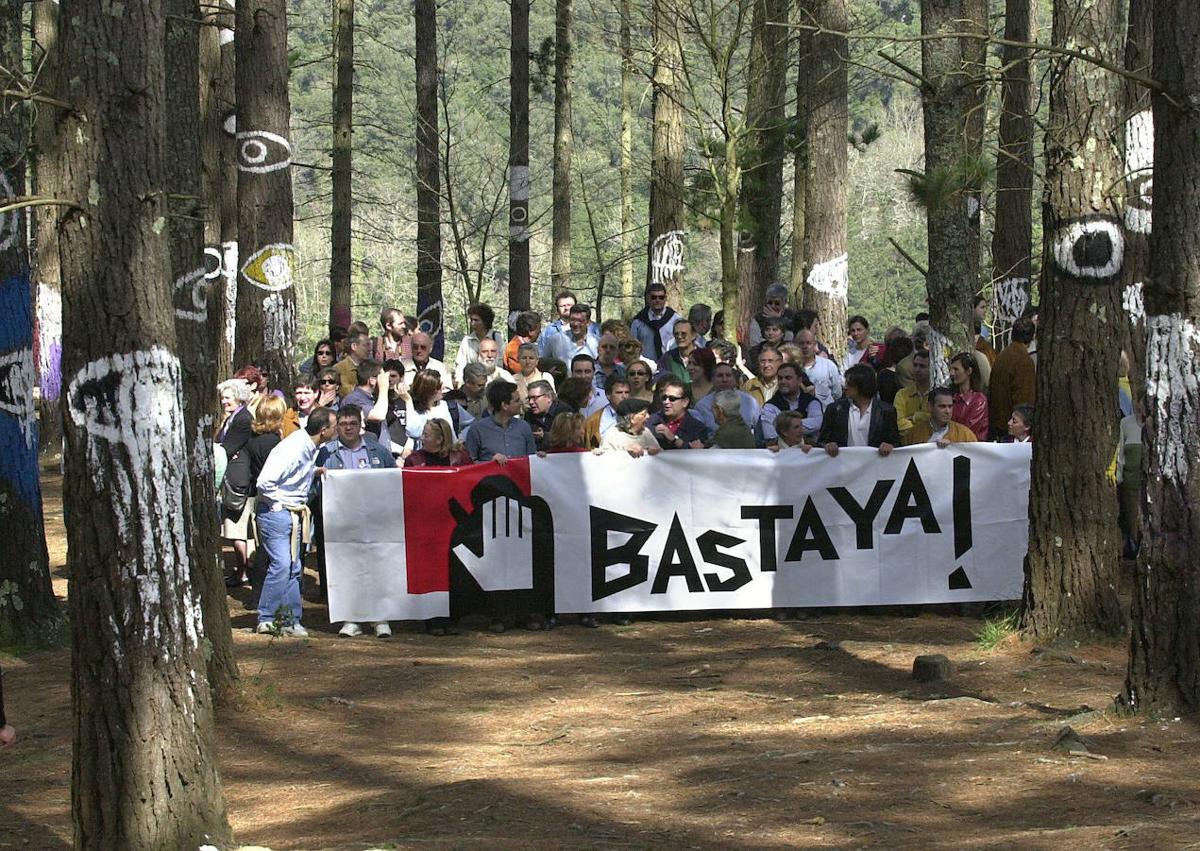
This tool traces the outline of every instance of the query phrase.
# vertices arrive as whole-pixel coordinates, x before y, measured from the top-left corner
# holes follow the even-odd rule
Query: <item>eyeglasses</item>
[[[649,377],[650,373],[647,371],[628,371],[627,375],[631,377]]]
[[[340,382],[334,379],[321,379],[318,384],[325,385],[338,385]]]
[[[330,350],[320,350],[316,352],[317,356],[332,356],[333,352]]]
[[[542,398],[545,398],[547,394],[540,394],[536,395],[528,395],[527,397],[528,401],[532,402]]]
[[[664,394],[662,397],[663,401],[676,402],[686,399],[686,396],[681,395],[677,396],[668,395]]]

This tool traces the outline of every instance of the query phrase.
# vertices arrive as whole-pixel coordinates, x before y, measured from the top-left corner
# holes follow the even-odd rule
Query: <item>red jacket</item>
[[[989,433],[989,409],[987,396],[983,392],[969,390],[965,393],[955,393],[952,420],[966,426],[972,430],[979,441],[986,441]]]

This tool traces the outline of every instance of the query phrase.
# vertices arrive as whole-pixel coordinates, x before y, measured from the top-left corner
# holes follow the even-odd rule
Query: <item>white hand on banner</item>
[[[533,520],[531,509],[508,497],[498,497],[479,506],[483,521],[483,553],[477,554],[464,544],[457,545],[453,551],[484,591],[524,590],[532,588]]]

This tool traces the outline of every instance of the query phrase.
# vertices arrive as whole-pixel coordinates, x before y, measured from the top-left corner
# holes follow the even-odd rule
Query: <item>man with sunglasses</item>
[[[682,318],[666,303],[667,294],[665,286],[660,283],[652,283],[645,290],[645,307],[635,317],[630,328],[631,335],[642,343],[644,354],[654,359],[656,363],[662,360],[664,353],[670,350],[674,344],[673,333],[675,324]]]
[[[688,411],[690,399],[687,389],[681,380],[673,376],[660,381],[662,408],[661,412],[655,414],[647,421],[647,426],[663,449],[703,449],[711,436],[710,429]]]
[[[418,332],[411,335],[412,358],[401,359],[407,372],[414,375],[424,370],[435,370],[439,375],[441,380],[444,393],[448,393],[453,389],[452,376],[451,372],[443,362],[432,357],[433,339],[428,333]]]

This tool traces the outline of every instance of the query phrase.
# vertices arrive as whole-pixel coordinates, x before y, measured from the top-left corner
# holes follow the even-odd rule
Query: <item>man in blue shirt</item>
[[[466,438],[465,448],[473,460],[478,463],[493,461],[503,466],[509,458],[533,455],[537,450],[530,425],[517,417],[522,405],[516,384],[498,380],[488,385],[486,392],[492,415],[474,423]]]
[[[579,354],[586,354],[595,359],[598,354],[599,337],[590,331],[591,306],[576,303],[570,310],[567,330],[557,335],[548,343],[545,355],[569,363]]]

